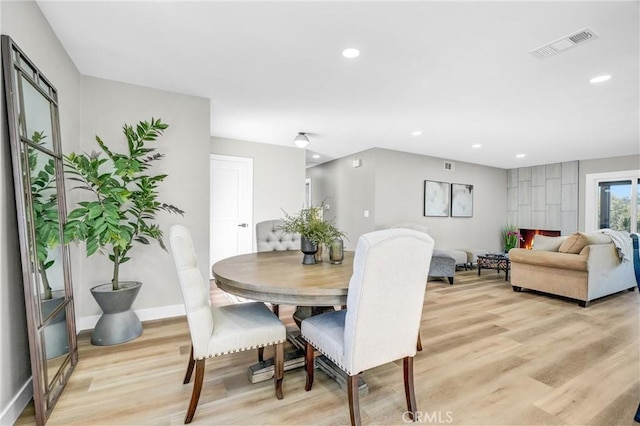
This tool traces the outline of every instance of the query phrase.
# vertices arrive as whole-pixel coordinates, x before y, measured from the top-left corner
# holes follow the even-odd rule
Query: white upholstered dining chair
[[[199,399],[203,381],[206,359],[236,352],[275,345],[274,380],[276,398],[283,399],[282,384],[284,372],[284,343],[286,339],[286,329],[280,320],[261,302],[254,302],[217,307],[211,306],[209,292],[209,282],[204,280],[198,268],[197,258],[190,233],[184,226],[174,225],[170,231],[170,244],[180,282],[191,338],[191,349],[184,384],[189,383],[195,365],[196,372],[191,399],[185,419],[185,424],[192,421]]]
[[[306,341],[305,359],[307,378],[305,390],[311,390],[314,377],[314,347],[348,374],[347,385],[351,424],[360,425],[358,386],[359,372],[403,358],[405,392],[408,411],[414,420],[417,412],[413,379],[413,358],[416,353],[416,344],[422,312],[430,261],[434,245],[433,239],[425,233],[407,229],[387,229],[364,234],[359,238],[355,254],[352,277],[349,284],[346,310],[325,313],[305,319],[301,324],[301,332]]]
[[[393,228],[412,229],[429,235],[429,228],[422,225],[417,224],[409,222],[405,222],[394,225]],[[416,348],[417,346],[417,351],[422,351],[422,347],[421,336],[419,332],[418,334],[417,343]],[[455,272],[455,262],[452,266]],[[451,282],[453,282],[453,278],[451,278]],[[430,265],[431,268],[431,262]]]
[[[284,222],[278,219],[262,221],[256,224],[256,242],[257,252],[282,251],[294,250],[297,251],[301,249],[301,238],[299,234],[284,232],[281,228]],[[272,309],[276,316],[279,316],[279,305],[272,303]],[[262,356],[260,355],[260,361],[262,361]]]
[[[281,228],[284,222],[279,219],[262,221],[256,224],[256,238],[257,252],[274,251],[300,250],[301,240],[300,234],[284,232]]]

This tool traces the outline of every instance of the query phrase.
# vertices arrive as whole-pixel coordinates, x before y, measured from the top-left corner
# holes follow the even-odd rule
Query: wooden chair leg
[[[195,379],[191,398],[188,409],[185,419],[184,423],[186,424],[191,423],[198,403],[202,387],[203,380],[205,367],[205,360],[201,359],[196,361],[195,365],[196,371]]]
[[[305,345],[305,357],[306,379],[305,390],[310,391],[312,387],[314,379],[314,348],[310,343],[306,342]]]
[[[193,345],[191,345],[190,353],[189,358],[188,365],[183,383],[184,384],[186,384],[190,382],[195,362],[193,355]]]
[[[417,351],[421,351],[423,350],[421,340],[420,330],[418,335],[417,342],[417,348],[416,346]]]
[[[361,424],[359,405],[358,373],[352,376],[348,376],[347,380],[348,388],[348,399],[349,403],[351,426],[360,426]]]
[[[274,370],[274,382],[276,394],[277,399],[283,399],[283,393],[282,386],[284,374],[284,343],[277,344],[275,349]]]
[[[406,400],[407,402],[407,410],[410,414],[410,418],[414,421],[416,420],[416,416],[417,408],[416,403],[414,386],[413,365],[413,357],[405,357],[403,360],[404,380]]]
[[[260,347],[259,349],[258,347],[258,360],[259,362],[263,362],[264,360],[264,347]]]
[[[279,305],[275,304],[272,304],[272,310],[275,315],[275,316],[279,317]]]

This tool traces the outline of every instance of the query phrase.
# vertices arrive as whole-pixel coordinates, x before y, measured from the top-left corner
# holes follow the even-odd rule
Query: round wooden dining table
[[[327,259],[314,265],[303,265],[301,251],[276,251],[253,253],[230,257],[216,262],[211,268],[217,286],[223,291],[246,298],[271,303],[275,305],[297,305],[293,318],[298,327],[304,318],[330,310],[336,305],[346,307],[349,282],[353,272],[354,252],[345,251],[342,264],[331,264]],[[304,343],[299,330],[287,329],[288,340],[298,349],[296,353],[285,356],[285,370],[304,367]],[[342,389],[347,390],[346,374],[326,357],[320,355],[316,360],[316,365],[337,381]],[[253,383],[273,378],[273,364],[269,362],[260,362],[249,367],[248,376]],[[358,384],[360,390],[368,389],[366,384],[360,377]]]
[[[342,264],[332,264],[326,260],[313,265],[303,265],[301,251],[272,251],[246,254],[230,257],[216,262],[212,267],[212,272],[218,287],[224,291],[242,297],[275,304],[305,306],[325,306],[346,305],[348,286],[353,270],[353,262],[354,252],[345,252]]]

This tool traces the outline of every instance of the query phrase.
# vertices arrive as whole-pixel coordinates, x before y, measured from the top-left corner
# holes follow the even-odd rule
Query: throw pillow
[[[595,232],[593,233],[588,234],[589,244],[605,244],[613,242],[610,236],[603,233]]]
[[[545,251],[554,252],[558,252],[561,245],[569,237],[565,236],[553,237],[537,234],[534,237],[532,250]]]
[[[579,254],[585,246],[590,244],[589,236],[587,234],[580,232],[576,232],[570,236],[563,242],[559,248],[558,252],[564,253]]]

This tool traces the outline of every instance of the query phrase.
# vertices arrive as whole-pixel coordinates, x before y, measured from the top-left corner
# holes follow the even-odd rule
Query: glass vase
[[[331,264],[341,264],[344,258],[344,254],[343,241],[342,239],[336,239],[331,243],[329,251],[329,258]]]

